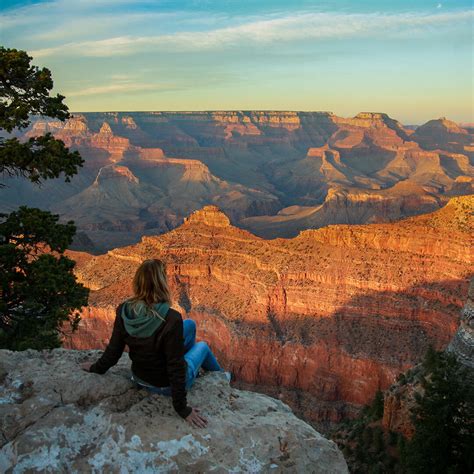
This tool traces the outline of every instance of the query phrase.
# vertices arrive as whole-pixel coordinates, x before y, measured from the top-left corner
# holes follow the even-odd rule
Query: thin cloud
[[[126,35],[91,41],[75,42],[35,50],[30,53],[37,58],[55,55],[71,55],[95,57],[104,57],[126,55],[144,51],[187,52],[225,49],[245,45],[264,44],[268,45],[286,42],[306,40],[381,37],[419,34],[425,29],[432,29],[432,27],[456,27],[460,22],[472,19],[474,14],[471,10],[431,14],[412,13],[390,14],[373,13],[367,14],[309,13],[249,22],[233,26],[205,31],[193,31],[153,36],[136,36]]]
[[[118,31],[138,29],[143,29],[143,25],[147,24],[160,25],[178,21],[184,24],[188,22],[192,24],[194,18],[174,13],[159,13],[155,12],[143,13],[130,13],[103,11],[82,10],[78,11],[70,10],[65,11],[53,9],[49,3],[41,8],[37,5],[21,8],[13,14],[0,14],[0,29],[4,35],[14,37],[26,30],[29,32],[28,40],[37,44],[47,44],[52,42],[81,40],[87,34],[88,38],[101,39]]]
[[[176,86],[168,84],[159,84],[137,83],[119,83],[117,84],[112,84],[101,86],[91,87],[65,93],[66,96],[71,97],[80,97],[96,95],[103,95],[117,93],[151,91],[158,91],[173,90],[177,88]]]

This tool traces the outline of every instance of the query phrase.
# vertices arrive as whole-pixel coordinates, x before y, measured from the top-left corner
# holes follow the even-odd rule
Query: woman
[[[190,389],[201,367],[209,371],[223,371],[205,341],[195,343],[196,325],[193,320],[182,320],[180,313],[170,308],[171,296],[167,282],[165,265],[162,261],[155,259],[143,261],[137,270],[133,280],[134,296],[118,306],[112,335],[109,343],[103,354],[97,362],[81,364],[82,369],[102,375],[119,360],[126,344],[129,348],[129,356],[132,361],[132,381],[152,392],[171,396],[176,412],[194,427],[205,427],[208,421],[200,414],[198,409],[192,408],[187,405],[186,391]],[[230,380],[230,374],[225,374]]]

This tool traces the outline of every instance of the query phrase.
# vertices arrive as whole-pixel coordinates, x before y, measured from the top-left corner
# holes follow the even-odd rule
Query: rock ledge
[[[56,349],[51,351],[0,351],[0,472],[138,472],[142,473],[171,472],[280,472],[347,473],[347,467],[342,455],[336,446],[294,415],[282,402],[263,395],[232,389],[221,374],[209,374],[199,378],[188,396],[190,404],[200,408],[209,421],[208,428],[200,430],[191,428],[173,412],[170,398],[136,389],[130,380],[129,358],[125,353],[118,364],[105,375],[86,373],[78,368],[78,363],[96,359],[101,351],[83,351]]]

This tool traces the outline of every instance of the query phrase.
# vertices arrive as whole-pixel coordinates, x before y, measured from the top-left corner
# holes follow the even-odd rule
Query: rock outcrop
[[[64,343],[73,348],[103,348],[109,340],[116,305],[130,295],[132,275],[140,262],[148,258],[162,258],[167,264],[175,305],[185,316],[197,320],[201,338],[208,340],[225,365],[234,372],[238,380],[282,397],[308,419],[337,421],[356,407],[370,402],[377,390],[389,387],[398,375],[419,361],[430,344],[439,349],[445,348],[456,331],[472,268],[472,256],[468,251],[473,230],[470,214],[474,201],[474,196],[451,199],[445,207],[433,213],[404,220],[396,223],[359,226],[331,226],[317,230],[306,230],[294,239],[264,240],[229,224],[227,217],[215,207],[207,207],[195,213],[180,227],[160,236],[145,236],[139,244],[112,250],[105,255],[87,258],[80,254],[77,269],[79,279],[93,290],[79,330]]]
[[[474,278],[471,282],[469,289],[467,302],[462,311],[461,316],[460,325],[453,339],[447,349],[449,352],[453,352],[461,363],[474,371]]]
[[[411,138],[417,141],[422,146],[427,149],[445,149],[451,151],[465,152],[469,155],[473,156],[472,139],[468,130],[463,128],[454,122],[442,117],[442,118],[431,120],[416,129]]]
[[[299,234],[301,228],[315,229],[334,224],[347,224],[393,222],[423,212],[428,213],[438,209],[441,203],[448,203],[449,197],[439,197],[427,192],[422,186],[406,182],[401,182],[388,189],[380,190],[367,190],[363,191],[355,188],[329,188],[322,204],[315,206],[294,206],[281,210],[276,216],[259,216],[244,218],[239,223],[242,227],[261,237],[271,238],[276,235],[286,238],[294,237]],[[306,179],[316,179],[313,175]],[[470,181],[467,186],[472,186]]]
[[[409,379],[407,382],[405,374],[401,381],[395,383],[384,392],[384,398],[383,413],[381,425],[385,430],[402,434],[405,438],[411,438],[415,432],[411,417],[411,409],[416,406],[415,394],[422,390],[421,385],[418,379],[418,374],[422,373],[422,368],[418,365],[408,371]]]
[[[130,380],[129,358],[125,353],[118,364],[105,375],[86,373],[79,368],[79,363],[98,358],[98,351],[78,351],[57,349],[50,351],[0,351],[1,392],[0,397],[0,471],[4,473],[49,472],[229,472],[277,472],[347,473],[347,466],[335,443],[326,439],[308,425],[294,416],[289,408],[280,401],[259,394],[235,390],[220,374],[209,374],[199,378],[189,394],[190,404],[199,408],[209,421],[206,429],[194,429],[176,415],[168,398],[137,389]]]
[[[206,206],[200,210],[193,213],[187,218],[185,218],[184,223],[188,225],[198,224],[202,224],[213,227],[226,227],[230,226],[230,221],[226,215],[220,211],[217,206]]]

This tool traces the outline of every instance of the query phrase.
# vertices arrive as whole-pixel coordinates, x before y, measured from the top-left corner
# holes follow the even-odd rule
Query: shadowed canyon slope
[[[412,436],[414,432],[414,427],[411,418],[411,409],[416,403],[415,394],[423,392],[421,381],[419,375],[424,373],[422,366],[418,365],[413,368],[400,380],[384,393],[384,404],[382,425],[385,429],[402,433],[406,436]],[[454,354],[459,362],[469,369],[467,376],[470,380],[462,380],[466,383],[474,383],[474,277],[470,282],[466,303],[461,313],[460,322],[458,329],[446,350]]]
[[[301,230],[333,224],[355,224],[390,221],[434,210],[445,204],[450,196],[473,193],[474,134],[443,118],[430,121],[412,131],[384,114],[362,113],[353,118],[342,118],[326,112],[249,112],[187,112],[99,113],[78,114],[64,123],[46,119],[36,119],[24,137],[51,132],[71,147],[80,151],[87,163],[70,184],[55,180],[47,181],[40,190],[21,179],[9,179],[3,192],[2,209],[10,209],[20,204],[41,206],[75,220],[82,234],[77,247],[85,250],[90,239],[99,251],[138,241],[143,234],[156,234],[175,228],[190,212],[209,204],[218,205],[230,218],[232,223],[267,238],[296,236]]]
[[[190,215],[181,226],[160,236],[145,236],[139,244],[112,250],[100,257],[72,251],[72,256],[78,261],[77,274],[91,289],[90,305],[84,312],[79,331],[65,345],[77,348],[102,348],[107,343],[115,315],[115,306],[131,294],[131,278],[138,264],[146,258],[163,258],[167,263],[176,307],[186,316],[197,320],[201,336],[209,341],[226,366],[233,371],[239,381],[258,385],[273,394],[279,395],[310,420],[336,420],[350,412],[352,407],[367,403],[378,389],[388,388],[398,374],[419,361],[430,343],[441,349],[448,344],[458,325],[459,311],[465,300],[468,280],[473,268],[470,250],[474,196],[451,198],[447,205],[436,212],[392,223],[348,226],[342,225],[304,231],[292,239],[265,240],[231,225],[229,219],[214,206],[209,206]]]

